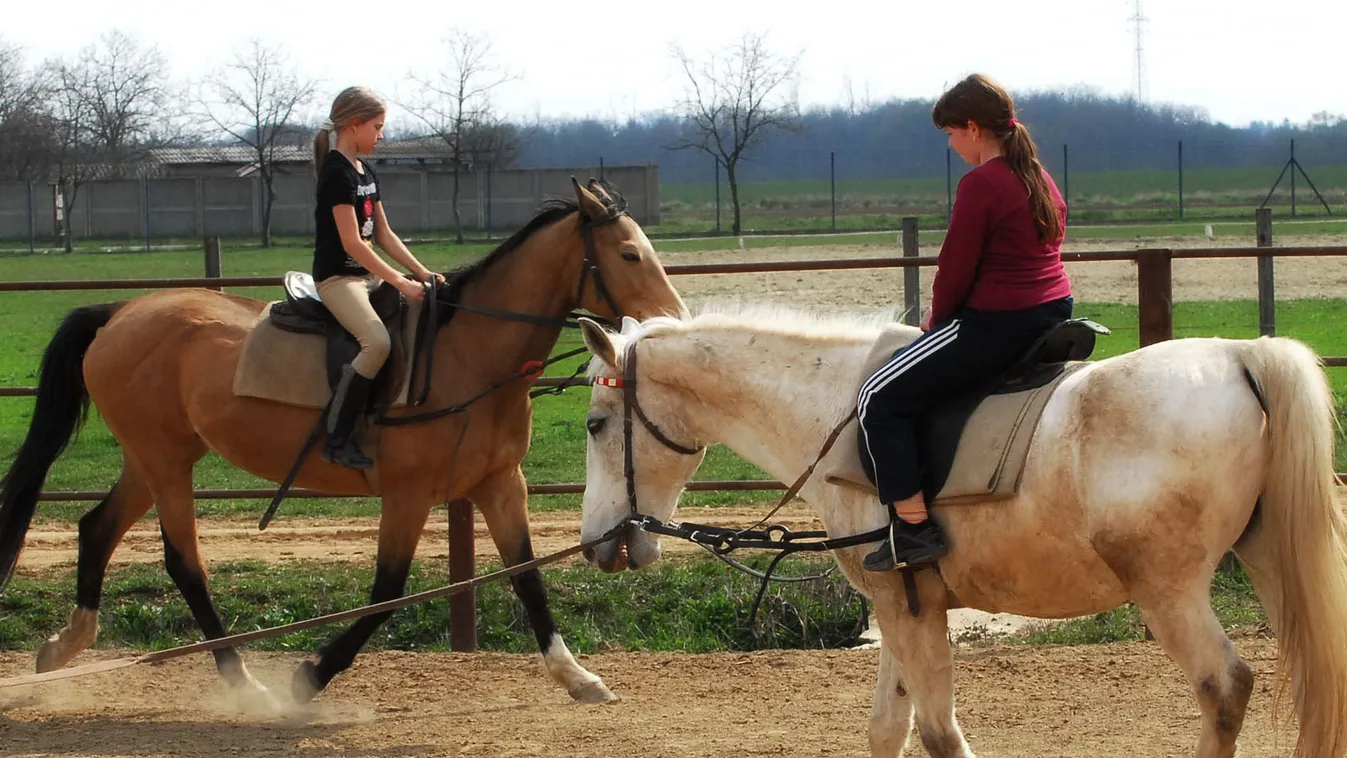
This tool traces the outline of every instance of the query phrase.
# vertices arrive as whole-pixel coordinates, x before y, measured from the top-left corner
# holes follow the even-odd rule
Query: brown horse
[[[167,570],[208,639],[227,634],[207,590],[207,574],[198,545],[192,467],[210,450],[255,475],[281,482],[322,412],[233,394],[232,382],[243,342],[267,303],[201,289],[176,289],[72,310],[55,332],[42,361],[37,402],[30,428],[12,467],[0,484],[0,588],[13,571],[49,468],[77,431],[92,400],[124,452],[123,471],[108,497],[80,519],[76,607],[67,626],[44,643],[37,657],[38,672],[58,669],[95,642],[102,584],[110,556],[129,528],[155,505],[159,517]],[[587,188],[575,183],[576,200],[551,200],[531,221],[485,258],[447,276],[461,306],[435,337],[432,387],[424,407],[388,410],[391,417],[461,404],[531,362],[549,357],[568,313],[579,307],[610,318],[687,313],[645,234],[625,212],[625,202],[613,187],[591,180]],[[418,425],[389,426],[382,432],[377,461],[382,507],[372,603],[401,597],[417,543],[433,505],[464,497],[479,509],[505,565],[515,565],[534,558],[528,530],[527,489],[520,465],[530,443],[531,407],[527,381],[516,381],[484,396],[469,409],[472,419],[460,443],[464,414],[447,415]],[[581,702],[604,702],[615,698],[598,677],[578,665],[555,629],[540,573],[534,570],[515,577],[512,583],[528,614],[550,676]],[[348,666],[389,613],[362,618],[330,641],[315,662],[306,660],[295,674],[292,689],[297,702],[307,702]],[[364,473],[309,457],[297,474],[294,485],[340,495],[372,495]],[[216,667],[231,686],[273,704],[267,691],[251,677],[236,649],[215,651]],[[536,316],[532,321],[503,318],[501,311]]]

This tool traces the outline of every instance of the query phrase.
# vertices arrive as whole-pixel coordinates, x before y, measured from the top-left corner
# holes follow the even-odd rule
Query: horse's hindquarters
[[[1246,528],[1261,489],[1267,456],[1262,410],[1246,381],[1237,355],[1224,340],[1190,340],[1185,344],[1157,345],[1096,364],[1068,379],[1049,403],[1029,454],[1019,497],[1002,502],[942,508],[937,511],[947,519],[954,551],[941,567],[952,589],[968,606],[1040,617],[1067,617],[1104,611],[1128,600],[1132,583],[1162,575],[1177,584],[1208,580],[1215,565]]]

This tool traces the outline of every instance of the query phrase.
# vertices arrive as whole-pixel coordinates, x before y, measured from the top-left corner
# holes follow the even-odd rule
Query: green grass
[[[0,386],[34,385],[42,351],[63,314],[75,305],[133,296],[134,292],[81,291],[5,293],[0,300]],[[525,463],[525,474],[533,484],[584,481],[584,420],[590,392],[582,387],[536,400],[531,451]],[[5,280],[165,277],[197,275],[201,256],[190,252],[14,256],[0,258]],[[70,447],[53,468],[46,488],[53,490],[103,490],[115,481],[121,460],[117,447],[95,412],[79,441]],[[1347,355],[1347,299],[1281,301],[1278,305],[1279,333],[1301,338],[1324,355]],[[1256,337],[1257,311],[1254,301],[1180,302],[1175,306],[1176,336]],[[225,274],[270,275],[307,266],[307,248],[288,247],[272,249],[226,249]],[[1130,306],[1081,303],[1076,314],[1094,318],[1110,326],[1115,334],[1099,339],[1096,356],[1101,358],[1134,349],[1138,343],[1136,308]],[[288,500],[283,509],[289,515],[350,516],[378,514],[377,500],[340,498]],[[267,488],[270,484],[239,470],[211,453],[198,465],[195,482],[201,488]],[[31,398],[0,398],[0,459],[7,459],[19,445],[30,421]],[[766,475],[722,447],[712,447],[698,479],[760,479]],[[486,249],[445,244],[417,250],[430,266],[446,269]],[[265,502],[247,500],[199,501],[200,515],[258,514]],[[772,499],[774,492],[754,493],[687,493],[684,503],[702,505]],[[39,517],[66,521],[75,519],[89,507],[87,503],[45,503]],[[578,508],[578,496],[533,497],[532,509]],[[1329,375],[1339,398],[1347,398],[1347,369],[1329,369]],[[557,348],[558,353],[580,345],[578,334],[566,332]],[[570,375],[580,357],[551,367],[551,375]],[[1338,449],[1338,470],[1347,470],[1347,446]],[[1152,232],[1186,233],[1188,226],[1156,227]],[[684,241],[683,245],[727,244],[727,239]],[[251,290],[256,297],[275,297],[274,290]],[[854,238],[800,238],[810,242]]]
[[[752,629],[747,620],[757,588],[756,581],[710,559],[670,559],[640,571],[609,576],[584,566],[544,569],[550,604],[559,628],[574,652],[589,653],[615,649],[701,652],[771,648],[833,648],[857,644],[865,623],[859,598],[837,571],[820,581],[771,585]],[[231,634],[275,626],[365,605],[373,573],[363,565],[304,563],[274,565],[249,562],[211,565],[212,596]],[[99,648],[165,649],[201,638],[185,603],[159,565],[137,565],[110,571],[101,608]],[[72,572],[65,568],[17,576],[0,598],[0,649],[27,650],[62,626],[74,595]],[[479,647],[484,650],[525,653],[538,651],[523,608],[504,581],[477,588]],[[448,650],[448,601],[443,599],[397,611],[365,649]],[[253,649],[313,651],[340,627],[310,630],[255,643]],[[414,563],[408,594],[448,583],[441,566]],[[780,576],[813,575],[829,568],[831,560],[812,556],[791,558],[780,567]],[[754,556],[749,564],[763,569],[768,556]],[[482,573],[499,569],[499,565],[482,567]]]

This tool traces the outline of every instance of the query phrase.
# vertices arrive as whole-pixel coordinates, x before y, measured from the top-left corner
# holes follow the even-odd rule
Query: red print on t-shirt
[[[371,198],[366,198],[364,204],[364,214],[367,218],[372,216],[374,207]]]

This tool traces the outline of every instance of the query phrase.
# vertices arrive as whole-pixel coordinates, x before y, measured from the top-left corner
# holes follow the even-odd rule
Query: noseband
[[[658,523],[658,521],[639,512],[636,494],[633,445],[633,412],[641,422],[648,433],[667,448],[682,455],[695,455],[705,450],[703,446],[686,446],[672,440],[646,414],[640,404],[637,394],[636,364],[637,360],[636,342],[632,342],[625,352],[624,369],[622,378],[599,376],[594,378],[594,385],[622,389],[623,397],[624,475],[626,482],[630,520],[633,525],[644,526],[648,522]]]

